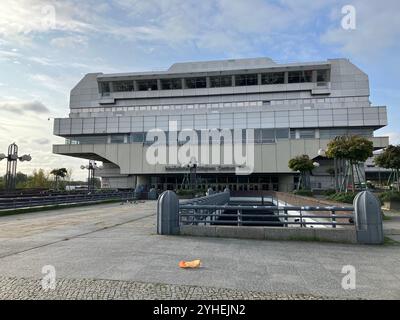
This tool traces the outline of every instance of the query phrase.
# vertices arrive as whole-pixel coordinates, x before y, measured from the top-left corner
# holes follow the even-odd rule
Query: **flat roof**
[[[261,58],[230,59],[222,60],[203,61],[189,62],[183,62],[175,63],[166,70],[160,71],[134,72],[122,73],[102,74],[102,73],[97,76],[98,79],[120,78],[144,76],[156,76],[177,75],[195,73],[220,72],[230,72],[243,70],[285,68],[315,66],[329,66],[331,61],[300,62],[280,64],[267,57]]]

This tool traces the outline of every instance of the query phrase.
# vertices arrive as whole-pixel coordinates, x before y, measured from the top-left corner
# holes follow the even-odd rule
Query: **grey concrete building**
[[[54,134],[66,138],[65,144],[53,146],[53,153],[86,159],[102,160],[104,168],[95,173],[102,178],[103,187],[116,188],[133,188],[137,185],[153,186],[159,189],[178,189],[188,168],[163,164],[150,165],[146,159],[146,153],[151,144],[146,141],[146,134],[149,130],[157,128],[167,131],[171,129],[170,123],[176,123],[173,130],[192,129],[198,131],[209,129],[254,129],[254,172],[249,175],[236,175],[234,166],[212,165],[198,167],[198,186],[221,189],[227,186],[234,190],[288,190],[293,188],[296,176],[288,167],[288,160],[296,155],[307,154],[312,158],[318,159],[318,150],[325,148],[328,142],[337,135],[354,134],[365,136],[372,140],[377,150],[388,145],[388,137],[374,137],[374,131],[387,124],[386,106],[373,106],[369,100],[370,94],[368,76],[347,59],[330,59],[326,61],[301,63],[279,64],[268,58],[254,58],[216,61],[175,63],[167,71],[112,74],[95,73],[87,74],[71,91],[69,117],[54,120]],[[322,164],[311,177],[314,188],[328,188],[332,186],[332,179],[326,171],[330,164],[329,160],[319,159]]]

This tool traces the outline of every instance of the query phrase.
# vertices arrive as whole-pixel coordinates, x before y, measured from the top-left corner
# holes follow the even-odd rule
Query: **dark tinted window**
[[[106,96],[110,95],[110,86],[108,82],[99,82],[99,87],[100,93],[102,96]]]
[[[162,79],[161,82],[161,86],[162,90],[169,90],[178,89],[182,89],[182,82],[180,78],[177,78],[173,79]]]
[[[133,91],[134,89],[134,85],[133,81],[116,81],[114,82],[113,83],[113,91],[116,92],[122,92]]]
[[[227,87],[232,86],[232,76],[214,76],[210,77],[210,87]]]
[[[284,82],[284,72],[276,72],[274,73],[270,73],[262,74],[261,79],[261,83],[264,84],[283,84]]]
[[[186,88],[192,89],[199,88],[206,88],[206,77],[195,77],[191,78],[186,78],[185,80]]]
[[[144,91],[157,90],[157,80],[138,80],[137,82],[139,92],[140,91]]]
[[[258,83],[258,75],[256,74],[245,74],[243,75],[236,75],[235,78],[235,86],[246,86],[257,85]]]

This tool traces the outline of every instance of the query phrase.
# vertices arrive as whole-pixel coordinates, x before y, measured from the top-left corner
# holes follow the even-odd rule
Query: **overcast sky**
[[[63,139],[52,136],[52,118],[68,116],[69,92],[85,73],[92,72],[123,72],[167,69],[173,62],[216,59],[258,57],[265,56],[280,62],[309,61],[343,57],[348,58],[369,75],[371,90],[371,100],[374,105],[388,105],[389,126],[376,132],[381,135],[390,135],[390,143],[400,143],[400,117],[397,109],[400,98],[398,75],[400,71],[399,57],[400,21],[398,17],[400,2],[396,0],[342,1],[320,0],[277,0],[273,1],[253,0],[115,0],[111,1],[89,0],[61,0],[57,1],[39,0],[0,0],[0,153],[6,153],[8,144],[15,142],[20,146],[20,154],[31,153],[33,160],[29,163],[20,163],[18,169],[26,173],[40,167],[47,170],[58,167],[72,168],[74,179],[84,178],[86,174],[78,167],[86,161],[51,154],[51,146],[55,143],[63,143]],[[346,30],[341,27],[342,7],[349,4],[356,8],[356,30]],[[5,171],[5,161],[0,161],[0,175]]]

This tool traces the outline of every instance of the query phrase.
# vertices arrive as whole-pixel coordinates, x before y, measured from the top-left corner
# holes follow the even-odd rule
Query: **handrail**
[[[191,204],[185,203],[179,206],[179,220],[181,225],[196,225],[200,224],[207,225],[235,225],[239,226],[248,225],[278,225],[286,227],[290,225],[298,225],[303,228],[309,225],[326,225],[335,228],[339,226],[354,225],[354,207],[341,207],[329,206],[325,207],[297,206],[289,206],[231,205],[227,204],[223,205]],[[329,214],[304,214],[304,212],[329,212]],[[254,214],[263,211],[268,211],[272,214]],[[337,219],[349,219],[349,222],[338,222]],[[328,221],[315,221],[311,219],[328,219]],[[351,212],[351,214],[337,214],[337,212]],[[298,213],[290,214],[287,213],[295,210]],[[242,213],[245,210],[251,213]],[[225,218],[225,220],[219,220],[219,218]],[[234,218],[230,220],[226,220],[226,218]]]

